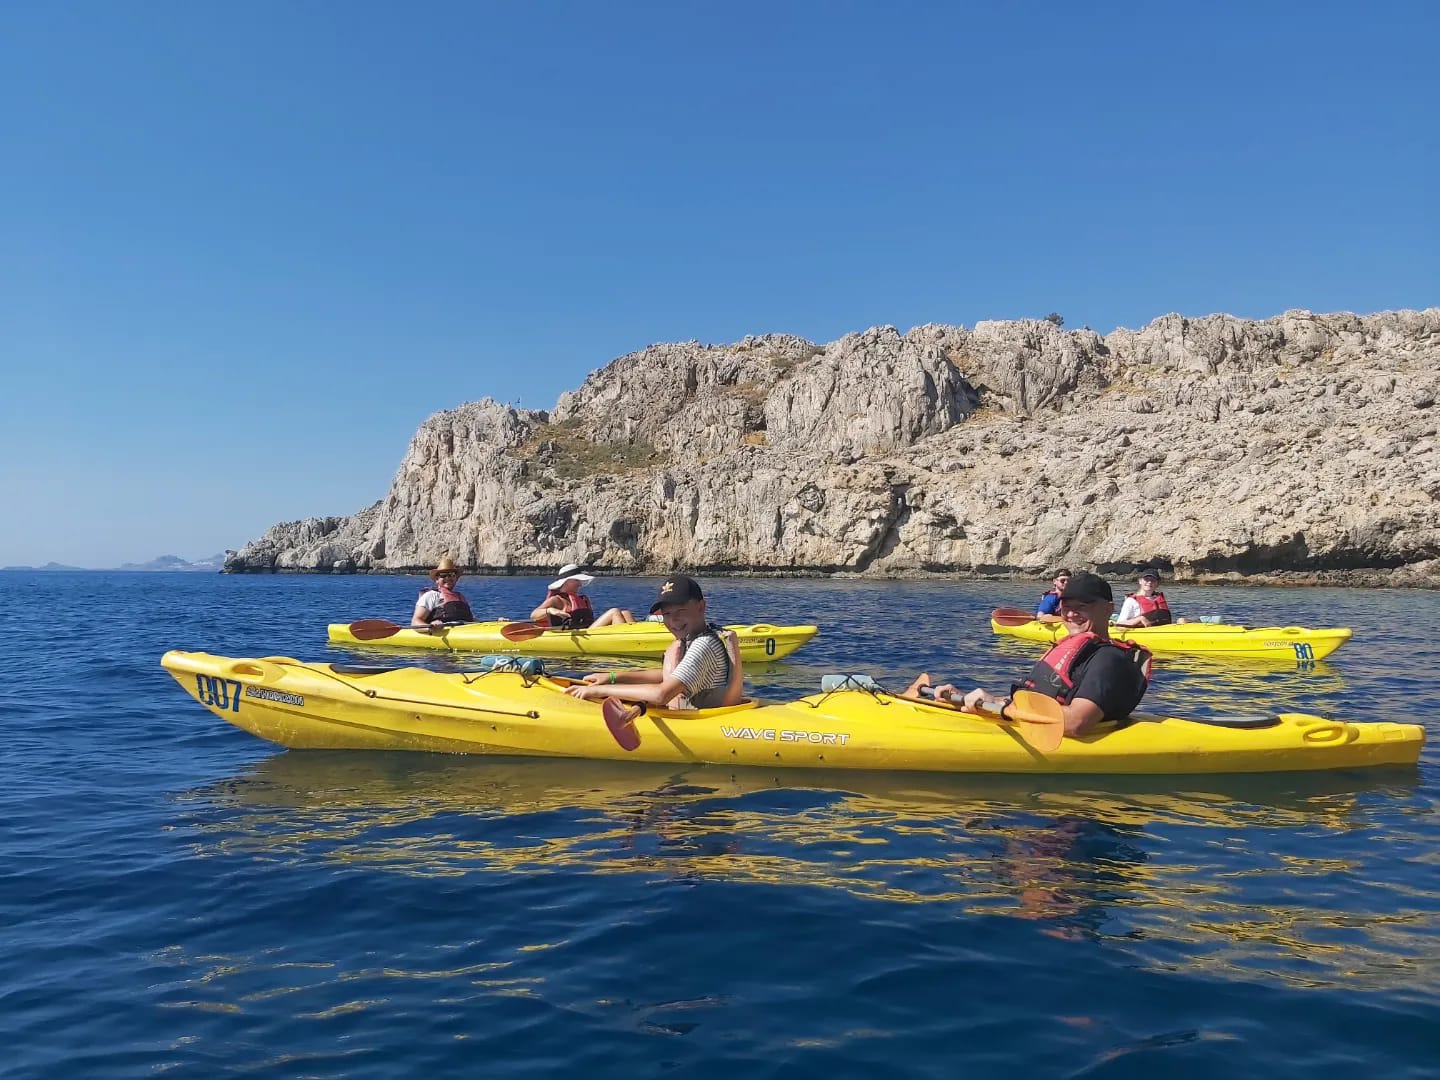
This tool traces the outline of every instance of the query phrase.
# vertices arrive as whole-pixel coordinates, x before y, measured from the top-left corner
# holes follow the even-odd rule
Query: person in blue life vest
[[[1135,628],[1167,625],[1172,622],[1172,613],[1164,594],[1159,590],[1160,576],[1158,571],[1148,568],[1138,574],[1137,591],[1125,597],[1114,626],[1120,628]]]
[[[430,575],[433,585],[421,591],[412,616],[411,626],[418,629],[442,629],[446,624],[475,621],[467,599],[454,588],[461,573],[449,556],[442,558]]]
[[[1110,584],[1096,575],[1084,571],[1071,576],[1059,595],[1059,612],[1067,632],[1037,663],[1028,678],[1011,688],[1037,691],[1055,699],[1063,706],[1065,733],[1069,736],[1081,735],[1102,721],[1124,719],[1137,708],[1148,687],[1151,654],[1138,644],[1110,640],[1108,622],[1115,609]],[[943,684],[932,689],[937,698],[954,700],[964,712],[1002,713],[1009,700],[977,687],[957,699],[955,686]],[[902,696],[919,698],[921,688],[931,686],[929,673],[922,673]]]
[[[594,576],[584,572],[578,564],[570,563],[561,568],[557,579],[548,585],[546,599],[531,613],[531,620],[540,625],[561,629],[574,630],[636,622],[633,614],[627,609],[610,608],[596,618],[589,598],[583,592],[584,586],[595,580]]]
[[[736,634],[706,621],[706,603],[699,583],[685,575],[674,575],[666,579],[651,611],[662,615],[665,626],[676,639],[666,651],[661,668],[652,670],[603,672],[587,675],[581,683],[570,687],[567,693],[583,699],[596,700],[611,697],[626,701],[672,708],[703,709],[738,704],[743,698],[743,672]]]
[[[1061,622],[1060,617],[1058,613],[1060,594],[1064,587],[1071,577],[1071,571],[1066,568],[1059,568],[1052,579],[1052,588],[1042,595],[1037,605],[1035,620],[1042,622]]]

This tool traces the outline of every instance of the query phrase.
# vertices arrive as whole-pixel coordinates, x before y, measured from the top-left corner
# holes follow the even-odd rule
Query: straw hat
[[[451,572],[456,574],[457,578],[462,573],[450,557],[447,556],[440,559],[436,568],[431,571],[429,575],[433,580],[437,580],[439,575],[443,572]]]
[[[594,576],[582,572],[579,564],[571,563],[561,567],[559,571],[559,577],[546,587],[551,591],[558,591],[568,580],[577,580],[583,586],[593,581]]]

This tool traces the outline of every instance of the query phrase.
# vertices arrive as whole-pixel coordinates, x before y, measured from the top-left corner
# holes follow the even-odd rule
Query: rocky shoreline
[[[1440,395],[1440,308],[1365,315],[1292,313],[1264,321],[1166,316],[1141,329],[1102,335],[1033,321],[871,330],[821,346],[789,336],[752,337],[731,345],[660,344],[610,362],[546,413],[480,400],[431,416],[412,440],[386,498],[350,517],[285,522],[226,557],[225,572],[418,572],[446,553],[473,574],[547,573],[572,560],[617,574],[660,574],[679,567],[701,574],[1044,580],[1056,565],[1089,566],[1122,580],[1141,565],[1159,565],[1177,582],[1440,588],[1440,451],[1435,404]]]

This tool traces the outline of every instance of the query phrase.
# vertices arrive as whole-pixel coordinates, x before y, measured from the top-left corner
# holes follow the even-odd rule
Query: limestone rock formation
[[[1266,321],[1168,315],[1137,331],[1065,331],[1045,321],[990,322],[964,327],[875,328],[820,346],[788,335],[749,337],[734,345],[660,344],[615,360],[559,399],[553,412],[513,409],[487,399],[438,413],[418,430],[385,499],[353,516],[280,524],[227,559],[226,570],[414,571],[447,554],[475,572],[545,572],[569,560],[619,571],[928,573],[1044,575],[1058,563],[1094,566],[1112,574],[1155,563],[1190,581],[1246,578],[1440,586],[1440,308],[1364,315],[1291,312]]]

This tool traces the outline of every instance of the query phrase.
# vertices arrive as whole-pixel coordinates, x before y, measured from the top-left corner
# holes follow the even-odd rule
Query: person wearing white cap
[[[579,564],[570,563],[561,568],[557,579],[548,585],[546,599],[531,613],[531,620],[540,625],[570,630],[598,627],[620,623],[632,623],[636,620],[630,611],[612,607],[596,618],[589,599],[581,590],[594,579],[593,575],[583,572]]]

